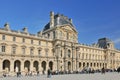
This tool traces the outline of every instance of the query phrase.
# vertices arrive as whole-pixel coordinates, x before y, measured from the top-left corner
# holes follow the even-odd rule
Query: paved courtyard
[[[91,74],[73,74],[59,75],[54,75],[50,78],[46,78],[48,77],[45,75],[35,76],[29,77],[31,76],[27,77],[26,76],[20,77],[16,78],[18,77],[10,77],[0,78],[0,80],[120,80],[120,73],[114,72],[111,73],[107,73],[103,74],[99,73]]]

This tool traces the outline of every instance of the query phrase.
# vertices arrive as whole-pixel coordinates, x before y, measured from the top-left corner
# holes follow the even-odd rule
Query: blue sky
[[[109,38],[115,42],[116,48],[120,48],[120,0],[0,0],[0,27],[3,27],[4,23],[8,22],[13,30],[22,30],[23,27],[28,27],[28,31],[35,34],[43,29],[45,24],[47,24],[49,21],[49,12],[51,11],[55,11],[53,12],[63,14],[66,16],[73,19],[73,23],[75,26],[79,34],[78,33],[79,41],[80,43],[89,44],[95,43],[100,38],[106,37]]]

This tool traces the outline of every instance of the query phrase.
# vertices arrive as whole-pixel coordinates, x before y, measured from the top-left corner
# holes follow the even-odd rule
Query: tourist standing
[[[50,78],[51,76],[51,72],[49,68],[47,72],[47,77]]]

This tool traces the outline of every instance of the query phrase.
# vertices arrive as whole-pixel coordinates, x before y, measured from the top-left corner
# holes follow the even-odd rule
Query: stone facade
[[[44,27],[43,31],[40,31],[36,34],[30,34],[27,29],[28,28],[23,28],[23,31],[17,31],[11,30],[9,25],[7,22],[4,26],[4,28],[0,28],[0,73],[7,73],[11,74],[20,71],[23,73],[26,73],[31,71],[34,72],[38,71],[47,73],[46,72],[49,68],[53,71],[78,71],[83,69],[87,67],[89,67],[93,69],[100,69],[103,67],[110,69],[116,69],[119,65],[120,67],[120,51],[114,48],[114,43],[110,40],[107,38],[102,38],[98,40],[98,43],[90,45],[86,45],[78,43],[78,33],[75,28],[72,22],[72,20],[67,17],[63,15],[59,14],[54,15],[54,12],[50,12],[50,20],[48,24]]]

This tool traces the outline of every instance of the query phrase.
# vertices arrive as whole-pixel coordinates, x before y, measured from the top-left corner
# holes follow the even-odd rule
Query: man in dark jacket
[[[51,76],[51,72],[49,68],[47,72],[47,77],[50,78]]]
[[[118,74],[120,71],[120,67],[118,67],[117,70]]]

